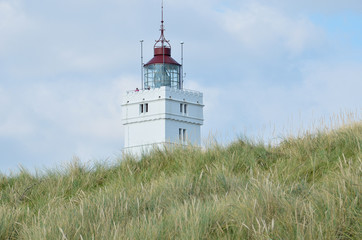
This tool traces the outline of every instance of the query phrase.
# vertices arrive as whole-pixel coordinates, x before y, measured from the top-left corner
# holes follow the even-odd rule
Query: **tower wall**
[[[203,123],[203,94],[196,91],[176,89],[168,87],[161,87],[148,90],[130,91],[123,97],[122,106],[122,120],[125,127],[125,152],[139,155],[142,151],[147,152],[155,146],[163,147],[165,145],[183,144],[184,145],[189,144],[200,145],[201,140],[200,131],[200,127]]]

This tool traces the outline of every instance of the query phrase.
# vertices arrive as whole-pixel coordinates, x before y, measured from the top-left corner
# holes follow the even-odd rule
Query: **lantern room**
[[[172,88],[181,89],[180,72],[181,65],[174,60],[171,56],[171,48],[165,47],[155,47],[154,50],[154,58],[144,65],[144,89],[153,88],[158,88],[163,86],[167,86]]]
[[[171,46],[168,40],[165,39],[164,34],[164,30],[163,12],[162,10],[161,30],[161,36],[156,42],[154,46],[154,57],[148,62],[144,66],[144,89],[158,88],[164,86],[170,87],[174,89],[182,89],[182,82],[181,77],[182,65],[180,64],[171,57]]]

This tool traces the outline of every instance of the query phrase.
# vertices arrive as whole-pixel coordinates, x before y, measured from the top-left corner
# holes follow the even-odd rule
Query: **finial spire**
[[[161,19],[162,24],[164,22],[163,19],[163,0],[162,0],[162,4],[161,9],[162,7]]]
[[[159,47],[163,48],[166,47],[171,47],[168,40],[167,41],[165,37],[164,36],[164,30],[165,32],[164,23],[164,16],[163,12],[164,6],[164,1],[162,0],[161,11],[161,29],[160,27],[161,34],[160,38],[158,40],[157,39],[155,44],[154,47],[157,47],[158,42],[162,46],[158,46]]]
[[[163,7],[164,9],[163,4],[163,0],[162,0],[161,11],[161,35],[164,35],[164,26],[163,11]]]

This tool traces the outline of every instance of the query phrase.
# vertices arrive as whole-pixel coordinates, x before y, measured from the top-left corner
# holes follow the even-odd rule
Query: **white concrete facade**
[[[203,93],[189,90],[171,88],[166,86],[158,88],[153,88],[149,90],[128,91],[122,100],[122,121],[125,128],[125,141],[124,152],[135,155],[139,155],[143,152],[147,152],[156,146],[161,147],[179,144],[188,145],[186,144],[201,145],[201,130],[200,128],[203,123]]]

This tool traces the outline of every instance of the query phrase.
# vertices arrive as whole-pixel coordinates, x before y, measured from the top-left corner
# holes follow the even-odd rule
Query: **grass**
[[[326,132],[319,132],[296,138],[287,138],[275,147],[253,142],[247,139],[239,139],[227,146],[214,145],[205,150],[191,147],[160,150],[155,149],[151,154],[142,156],[141,161],[137,161],[130,156],[124,157],[117,165],[98,164],[90,168],[75,160],[66,169],[50,170],[45,174],[35,175],[22,169],[19,174],[11,176],[0,176],[0,239],[362,239],[361,182],[362,164],[361,158],[362,124],[359,122]]]

